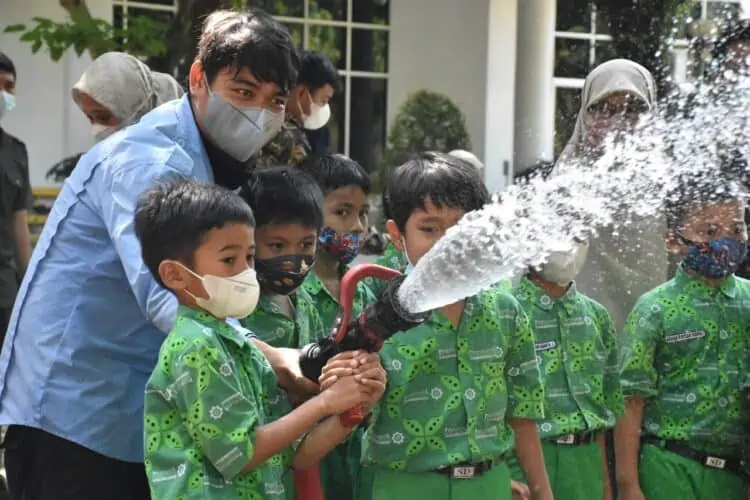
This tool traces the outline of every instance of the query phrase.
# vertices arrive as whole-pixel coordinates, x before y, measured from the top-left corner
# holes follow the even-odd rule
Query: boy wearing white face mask
[[[624,413],[622,393],[619,382],[616,335],[609,315],[602,305],[577,291],[573,280],[585,264],[589,243],[575,239],[572,248],[553,252],[541,267],[530,269],[513,291],[530,319],[535,336],[535,347],[545,389],[544,418],[537,423],[549,479],[555,498],[559,500],[608,499],[612,497],[606,455],[604,433],[615,425],[616,418]],[[514,479],[523,481],[524,477],[519,467],[511,467]]]
[[[174,293],[180,302],[176,322],[161,348],[158,362],[145,389],[145,460],[152,498],[180,498],[231,499],[242,498],[291,499],[289,468],[310,468],[351,432],[335,416],[358,404],[373,405],[383,392],[385,380],[344,378],[320,394],[292,410],[269,363],[250,339],[226,322],[227,317],[242,318],[253,312],[258,300],[259,287],[252,264],[254,256],[254,218],[251,210],[238,195],[218,186],[182,181],[150,189],[139,200],[135,215],[135,229],[142,246],[143,261],[160,284]]]

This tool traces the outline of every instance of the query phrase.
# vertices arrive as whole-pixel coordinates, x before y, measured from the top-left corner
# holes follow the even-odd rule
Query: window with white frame
[[[330,151],[346,154],[354,159],[370,172],[377,169],[386,139],[386,121],[390,9],[389,0],[248,0],[247,5],[262,8],[288,27],[298,45],[307,50],[324,52],[338,68],[341,78],[341,89],[332,102],[332,115],[328,125]]]
[[[178,9],[178,0],[113,0],[113,13],[112,17],[114,26],[121,28],[127,28],[128,17],[136,17],[144,16],[168,24]]]

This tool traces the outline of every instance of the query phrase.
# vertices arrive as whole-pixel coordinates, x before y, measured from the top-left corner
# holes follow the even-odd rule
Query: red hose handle
[[[338,329],[334,338],[336,342],[341,342],[346,334],[350,323],[357,284],[363,279],[372,277],[384,280],[389,280],[401,275],[400,271],[374,264],[361,264],[351,268],[342,278],[340,286],[340,294],[339,303],[343,310],[343,314]],[[339,416],[341,423],[346,427],[353,427],[360,424],[364,419],[363,409],[358,406],[348,410]]]

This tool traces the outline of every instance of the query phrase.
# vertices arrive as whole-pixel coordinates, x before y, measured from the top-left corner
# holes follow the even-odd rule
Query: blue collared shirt
[[[145,384],[157,361],[159,348],[175,317],[177,304],[175,297],[155,282],[142,260],[140,246],[134,233],[133,214],[139,194],[158,182],[183,177],[213,183],[213,174],[187,98],[166,104],[145,116],[140,122],[102,142],[84,155],[63,187],[39,239],[18,294],[0,359],[0,423],[36,427],[110,457],[131,462],[143,462],[143,412]]]

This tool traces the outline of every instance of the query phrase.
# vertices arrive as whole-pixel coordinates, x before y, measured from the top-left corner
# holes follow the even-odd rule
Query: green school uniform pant
[[[702,500],[706,499],[729,500],[746,500],[746,486],[741,478],[727,471],[706,467],[695,461],[652,445],[643,445],[640,453],[639,472],[639,480],[642,492],[647,500],[671,499],[688,500]]]
[[[372,494],[372,500],[416,500],[420,499],[433,500],[511,500],[510,474],[505,462],[500,462],[485,474],[471,479],[455,479],[433,472],[420,473],[396,472],[388,469],[372,468],[374,478]]]
[[[574,445],[565,445],[542,441],[542,449],[546,468],[550,484],[555,500],[598,500],[603,498],[605,484],[603,473],[603,461],[600,447],[596,442],[588,444]],[[512,479],[526,484],[526,478],[516,457],[512,456],[508,461]]]

